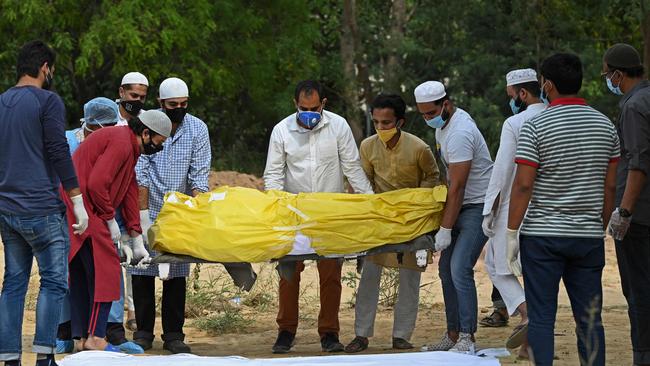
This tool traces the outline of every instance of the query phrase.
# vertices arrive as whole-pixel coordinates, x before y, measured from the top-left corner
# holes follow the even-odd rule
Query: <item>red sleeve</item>
[[[135,231],[138,233],[142,234],[142,231],[140,223],[139,207],[138,194],[138,185],[135,176],[130,183],[123,201],[122,202],[121,207],[122,217],[124,218],[126,227],[128,232]]]
[[[128,155],[132,155],[131,146],[118,143],[108,143],[103,153],[95,162],[89,175],[87,186],[87,193],[95,211],[100,218],[106,221],[115,218],[115,211],[110,194],[110,189],[114,181],[125,162],[133,159]]]
[[[517,164],[527,165],[532,167],[535,168],[539,168],[539,164],[535,162],[528,160],[520,158],[516,158],[514,162]]]

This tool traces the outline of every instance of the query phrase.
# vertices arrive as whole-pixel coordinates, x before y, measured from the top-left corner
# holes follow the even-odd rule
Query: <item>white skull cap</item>
[[[511,86],[528,82],[533,82],[538,81],[536,71],[532,69],[529,68],[525,69],[521,69],[513,70],[507,73],[506,78],[507,86]]]
[[[439,100],[446,96],[445,86],[441,82],[435,81],[426,81],[415,88],[414,92],[416,103],[422,103],[431,102]]]
[[[165,113],[158,110],[148,110],[141,113],[138,117],[143,124],[150,129],[155,132],[165,137],[169,137],[171,133],[172,126],[171,121]]]
[[[125,74],[122,79],[121,85],[137,84],[141,84],[146,86],[148,87],[149,85],[148,80],[144,74],[137,72],[130,72],[126,74]]]
[[[189,97],[189,92],[187,84],[182,80],[175,77],[165,79],[160,85],[159,90],[159,98],[162,100],[166,99],[175,98]]]

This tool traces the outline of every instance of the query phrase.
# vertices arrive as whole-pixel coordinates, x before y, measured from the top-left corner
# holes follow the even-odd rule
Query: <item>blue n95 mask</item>
[[[314,128],[320,121],[322,117],[321,113],[317,112],[307,111],[298,111],[297,116],[298,120],[304,125],[310,129]]]

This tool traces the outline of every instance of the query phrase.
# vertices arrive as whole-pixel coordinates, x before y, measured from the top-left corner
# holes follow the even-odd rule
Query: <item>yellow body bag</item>
[[[341,255],[363,252],[382,245],[406,242],[438,228],[446,196],[446,187],[404,189],[377,194],[309,193],[292,194],[280,191],[261,192],[254,189],[224,186],[212,191],[192,197],[176,192],[166,194],[164,205],[148,234],[149,242],[155,250],[180,255],[187,255],[213,262],[260,262],[281,258],[291,252],[298,232],[308,238],[312,248],[319,255]]]

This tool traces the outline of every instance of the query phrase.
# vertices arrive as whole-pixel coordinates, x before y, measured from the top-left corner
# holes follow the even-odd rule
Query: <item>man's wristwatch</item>
[[[627,209],[623,208],[619,208],[619,211],[620,217],[624,218],[628,218],[631,217],[631,214]]]

